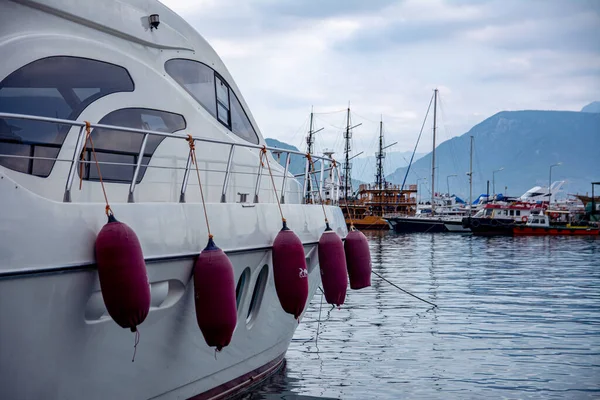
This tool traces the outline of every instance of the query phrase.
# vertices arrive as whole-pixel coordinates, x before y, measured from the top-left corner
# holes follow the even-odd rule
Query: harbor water
[[[358,291],[349,290],[345,305],[339,310],[321,302],[320,291],[313,299],[295,335],[286,357],[286,367],[243,398],[248,399],[310,398],[379,399],[415,398],[430,399],[526,398],[531,399],[575,399],[600,398],[600,238],[540,237],[479,237],[457,234],[422,234],[402,235],[386,233],[367,233],[370,242],[374,271],[400,286],[438,305],[436,309],[403,293],[376,276],[372,277],[372,287]]]

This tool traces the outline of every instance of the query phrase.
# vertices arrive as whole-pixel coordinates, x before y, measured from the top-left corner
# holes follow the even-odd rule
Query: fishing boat
[[[282,214],[301,242],[301,267],[293,273],[309,282],[307,305],[320,283],[317,243],[326,226],[323,211],[332,230],[344,238],[347,232],[344,216],[337,205],[305,204],[306,187],[275,161],[235,81],[213,48],[183,19],[156,0],[108,0],[93,2],[58,0],[0,1],[0,210],[0,396],[4,399],[143,399],[225,398],[263,379],[279,368],[305,308],[301,306],[297,318],[283,310],[274,278],[273,245],[282,227]],[[97,233],[112,223],[111,215],[126,224],[139,240],[137,251],[146,270],[145,290],[149,290],[147,315],[135,334],[117,324],[105,301],[109,294],[98,276]],[[218,352],[204,339],[195,310],[194,264],[209,237],[209,222],[214,243],[224,250],[232,267],[231,294],[237,319],[229,344]],[[286,199],[278,208],[278,196]],[[223,305],[215,300],[213,310]],[[195,305],[210,308],[211,303]]]
[[[340,203],[348,228],[352,225],[360,230],[389,230],[391,226],[388,220],[384,218],[384,214],[394,213],[407,214],[414,213],[416,202],[417,185],[411,185],[406,188],[386,182],[384,172],[384,160],[386,156],[385,150],[395,144],[384,146],[383,120],[380,120],[378,150],[375,154],[376,164],[375,182],[371,184],[361,184],[356,192],[352,191],[351,172],[351,160],[355,157],[350,157],[352,132],[350,116],[350,107],[347,111],[347,127],[344,133],[345,145],[344,151],[345,157],[343,183],[344,191]]]
[[[547,235],[556,236],[561,236],[565,235],[570,236],[596,236],[600,235],[600,229],[597,225],[591,226],[586,224],[586,225],[575,226],[570,224],[551,224],[549,216],[545,214],[534,214],[529,217],[524,225],[514,225],[512,228],[512,234],[516,236],[522,236],[526,235],[531,236],[543,236]],[[558,214],[555,210],[554,214]]]

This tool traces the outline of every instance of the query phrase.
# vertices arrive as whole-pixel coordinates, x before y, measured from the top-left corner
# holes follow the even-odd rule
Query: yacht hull
[[[463,221],[457,220],[455,221],[444,221],[445,228],[446,228],[448,232],[464,233],[471,232],[471,229],[467,227],[463,227],[462,222]]]
[[[462,221],[462,226],[471,230],[474,235],[484,236],[507,235],[512,235],[513,231],[513,227],[517,224],[512,219],[502,218],[485,218],[465,217]]]
[[[438,220],[422,218],[407,218],[396,217],[388,219],[396,233],[438,233],[447,232],[446,226],[442,220]]]
[[[236,281],[240,283],[237,325],[231,343],[219,353],[207,346],[196,322],[192,270],[194,260],[207,241],[201,204],[143,203],[133,204],[115,203],[112,208],[118,218],[132,227],[139,236],[145,256],[152,297],[150,313],[139,327],[140,340],[133,363],[134,334],[118,326],[108,315],[104,306],[93,255],[94,238],[106,219],[103,205],[92,203],[56,203],[35,195],[4,176],[0,181],[0,208],[7,210],[28,210],[7,215],[0,227],[0,352],[0,384],[3,399],[79,399],[84,394],[87,399],[179,399],[197,396],[204,398],[237,392],[277,368],[288,347],[298,323],[293,317],[282,310],[277,297],[272,276],[271,243],[282,225],[277,205],[270,203],[250,205],[207,203],[207,209],[216,243],[225,250],[232,262]],[[316,245],[324,226],[321,206],[283,205],[290,228],[294,229],[304,244],[309,276],[309,302],[320,282]],[[329,223],[343,237],[347,232],[342,213],[337,207],[326,207]],[[253,302],[261,271],[267,269],[263,295]]]

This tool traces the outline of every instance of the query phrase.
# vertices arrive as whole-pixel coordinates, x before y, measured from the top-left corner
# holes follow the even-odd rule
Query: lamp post
[[[504,170],[504,167],[499,168],[498,170],[494,170],[493,173],[493,194],[496,195],[495,188],[495,173]]]
[[[421,196],[420,193],[421,192],[419,180],[420,181],[422,180],[426,182],[427,181],[426,178],[418,178],[416,182],[417,182],[418,193],[417,194],[418,196],[417,203],[420,203],[421,198],[422,200],[422,194]],[[419,196],[420,195],[420,198]]]
[[[558,162],[558,163],[551,165],[549,169],[549,184],[548,189],[549,199],[548,204],[549,206],[551,202],[551,198],[552,194],[551,190],[552,178],[551,180],[552,169],[553,167],[562,165],[562,162]]]
[[[455,174],[451,174],[453,175],[448,175],[447,178],[447,188],[448,194],[450,197],[449,181],[449,177],[457,177],[457,175]]]

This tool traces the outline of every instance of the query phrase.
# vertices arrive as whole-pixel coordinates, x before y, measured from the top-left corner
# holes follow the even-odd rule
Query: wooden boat
[[[390,225],[383,215],[390,213],[398,213],[406,215],[414,214],[416,207],[416,201],[417,185],[410,185],[406,188],[386,182],[383,167],[383,161],[386,155],[385,149],[393,145],[384,146],[383,139],[383,122],[380,120],[379,139],[379,150],[375,155],[377,163],[377,171],[374,184],[361,184],[357,192],[352,191],[350,176],[351,166],[349,154],[350,150],[350,140],[352,136],[350,118],[350,110],[348,107],[347,126],[344,135],[345,143],[345,152],[343,195],[339,202],[348,227],[352,224],[359,230],[390,230]]]

